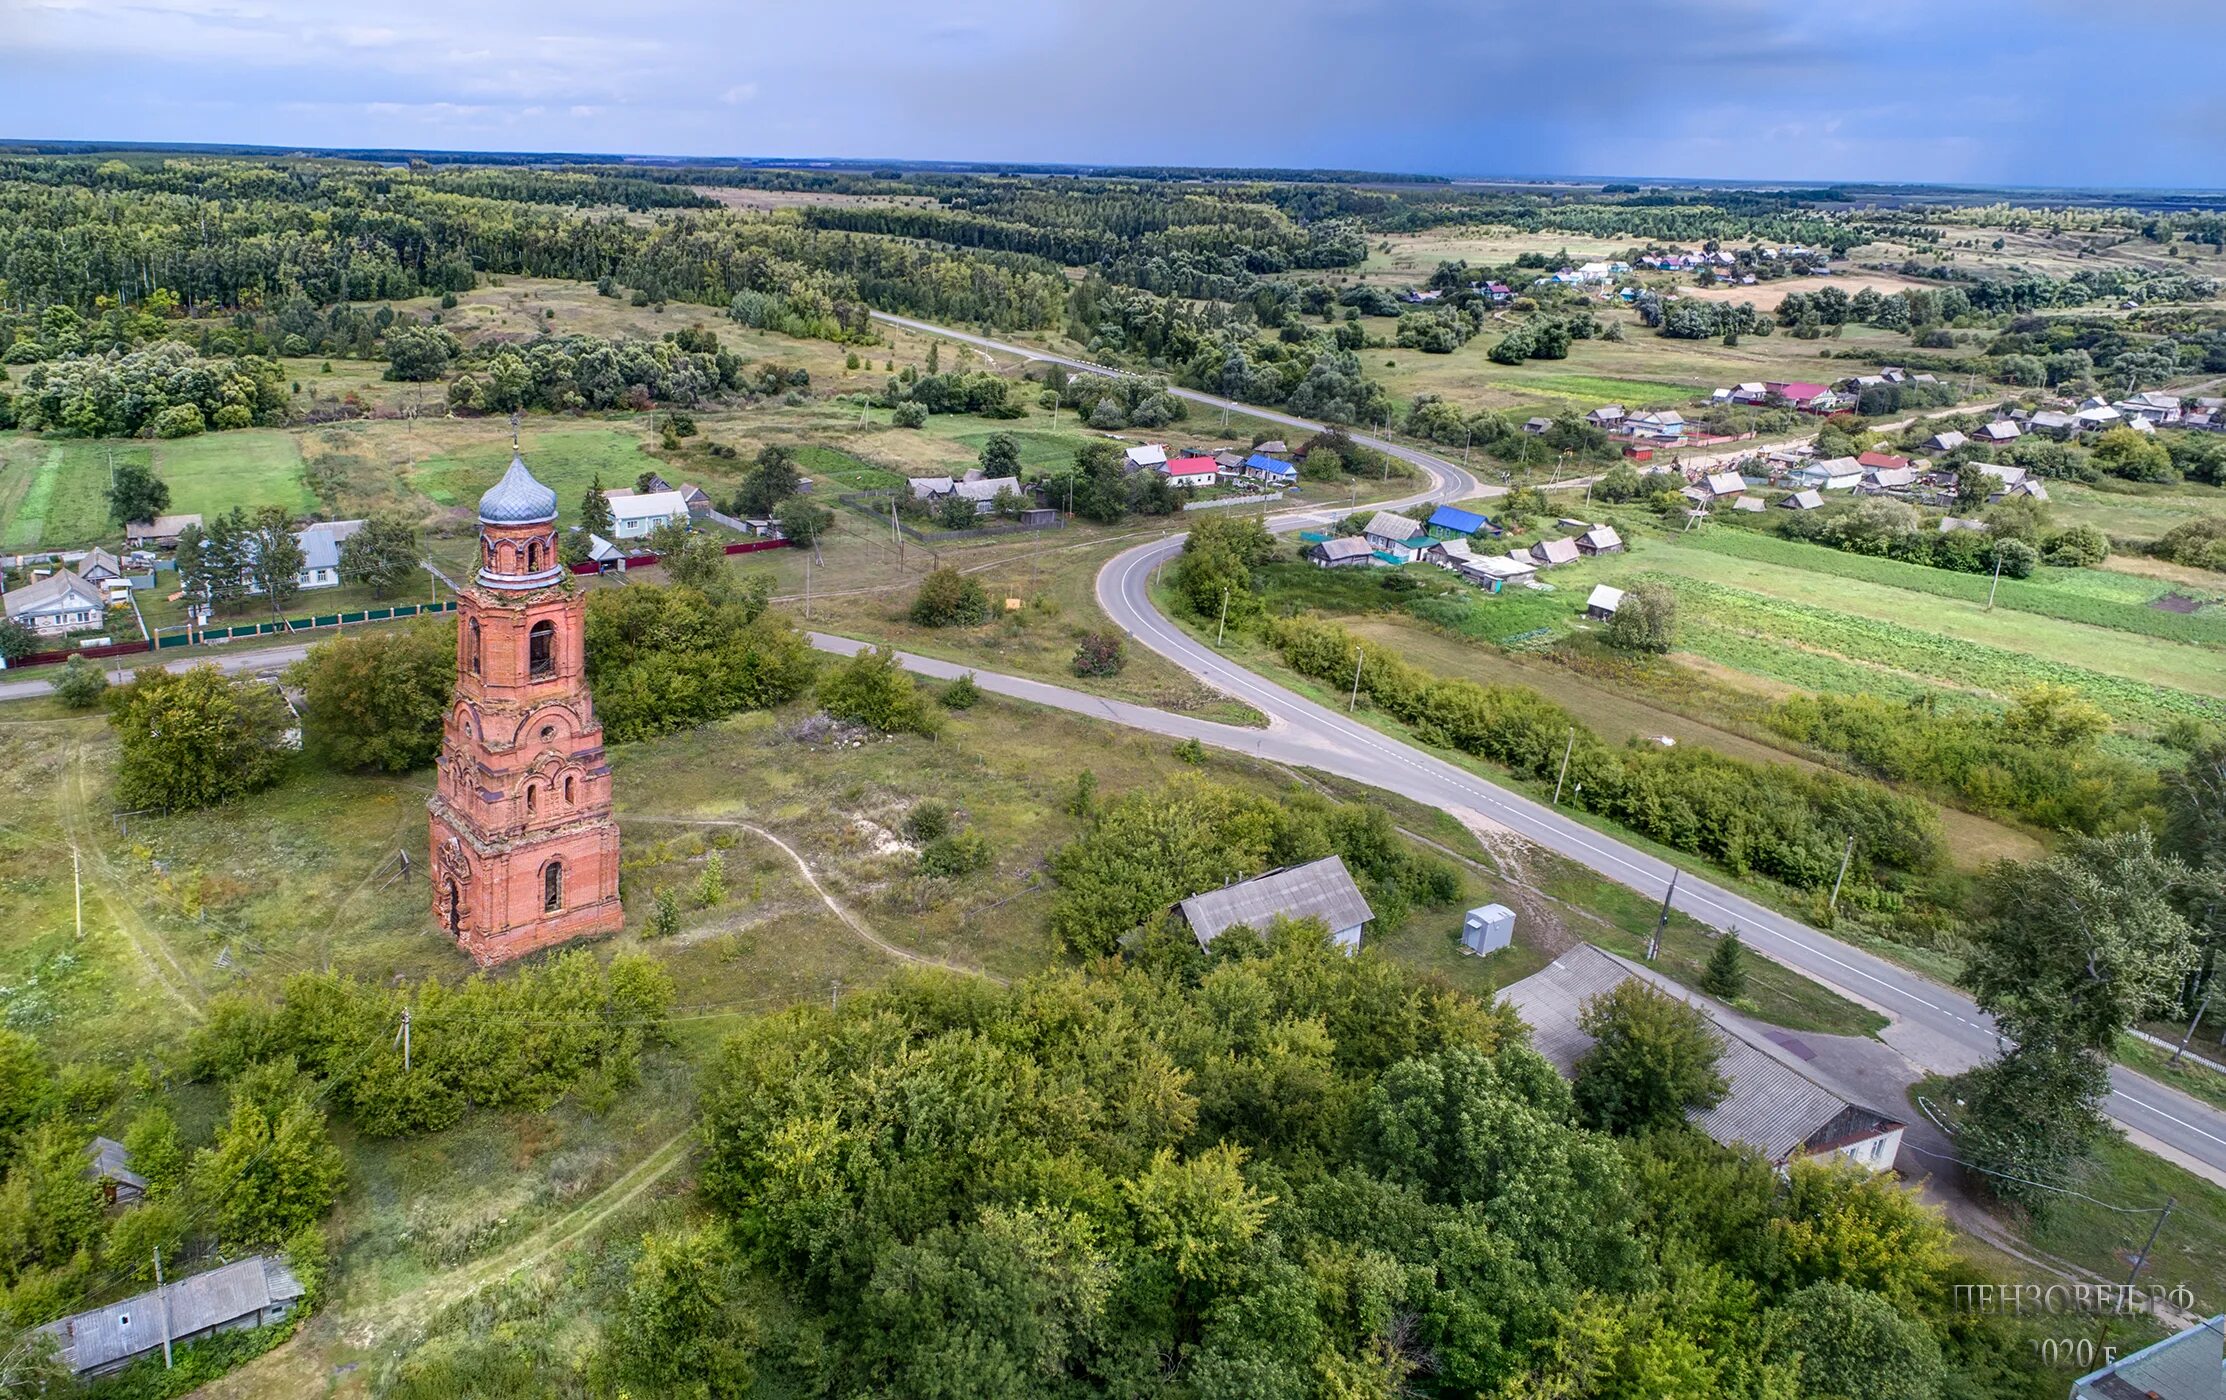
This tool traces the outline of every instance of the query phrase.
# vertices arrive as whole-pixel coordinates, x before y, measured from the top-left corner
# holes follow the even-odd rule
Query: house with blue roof
[[[1481,533],[1497,536],[1502,532],[1483,515],[1447,505],[1439,505],[1426,522],[1429,533],[1438,538],[1471,537]]]
[[[1241,469],[1245,476],[1268,484],[1285,486],[1296,484],[1298,478],[1297,469],[1294,464],[1255,452],[1246,458]]]

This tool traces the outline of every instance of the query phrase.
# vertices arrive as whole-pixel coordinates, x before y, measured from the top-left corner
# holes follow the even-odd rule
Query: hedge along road
[[[1207,683],[1260,709],[1271,720],[1267,732],[1233,729],[1217,734],[1195,721],[1167,730],[1392,790],[1504,828],[1653,898],[1670,891],[1672,865],[1411,745],[1406,744],[1230,662],[1158,613],[1147,592],[1154,570],[1180,553],[1184,537],[1178,534],[1143,543],[1114,557],[1100,570],[1096,592],[1102,608],[1133,638]],[[1677,909],[1720,929],[1735,926],[1756,949],[1892,1020],[1882,1037],[1923,1069],[1953,1074],[1983,1061],[2001,1044],[1990,1018],[1962,994],[1688,872],[1677,875],[1671,901]],[[2129,1070],[2114,1066],[2107,1112],[2146,1146],[2226,1186],[2226,1113]],[[1433,478],[1435,484],[1410,502],[1450,501],[1497,494],[1455,464],[1414,448],[1357,434],[1354,440],[1407,461]],[[984,349],[1091,373],[1121,374],[1109,367],[877,312],[877,319]],[[1188,390],[1171,389],[1178,397],[1307,431],[1320,430],[1318,423]],[[1269,528],[1283,532],[1339,517],[1297,510],[1269,517]],[[1105,713],[1104,702],[1081,696],[1072,708]],[[1107,715],[1128,724],[1138,717]]]

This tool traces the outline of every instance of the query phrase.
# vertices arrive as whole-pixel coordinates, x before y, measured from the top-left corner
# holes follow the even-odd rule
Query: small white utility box
[[[1464,921],[1462,936],[1463,946],[1472,953],[1487,954],[1510,946],[1516,917],[1514,911],[1495,902],[1469,911]]]

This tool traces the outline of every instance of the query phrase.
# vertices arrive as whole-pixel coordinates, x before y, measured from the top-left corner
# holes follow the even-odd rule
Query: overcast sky
[[[378,0],[0,0],[0,137],[633,153],[1337,167],[1472,175],[1605,175],[2226,187],[2226,84],[2218,80],[2219,0],[1879,0],[1803,7],[1759,0],[1150,0],[943,0],[897,4],[882,0]]]

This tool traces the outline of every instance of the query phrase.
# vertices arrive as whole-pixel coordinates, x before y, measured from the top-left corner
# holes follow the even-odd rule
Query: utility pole
[[[412,1057],[411,1030],[411,1008],[405,1007],[402,1011],[396,1041],[402,1049],[405,1073],[410,1072]]]
[[[1998,587],[2002,565],[2002,551],[1999,542],[1995,549],[1995,565],[1987,603],[1987,610],[1990,611],[1994,605],[1995,594]]]
[[[1666,891],[1656,925],[1648,940],[1645,957],[1648,962],[1654,961],[1658,954],[1661,941],[1669,920],[1675,891],[1681,871],[1673,869],[1672,879]]]
[[[75,920],[76,936],[81,941],[83,935],[82,904],[81,862],[79,848],[73,844],[72,850],[73,872],[73,901]]]
[[[1348,705],[1348,715],[1352,714],[1357,704],[1357,692],[1361,677],[1361,671],[1364,658],[1364,650],[1358,650],[1356,654],[1356,661],[1355,674],[1351,694]]]
[[[1225,586],[1222,593],[1222,598],[1219,623],[1217,627],[1217,647],[1221,646],[1225,635],[1226,618],[1229,599],[1229,589]]]
[[[170,1332],[168,1299],[164,1284],[159,1245],[152,1250],[157,1284],[157,1303],[163,1346],[166,1370],[171,1369],[173,1361]]]
[[[1836,918],[1836,902],[1850,864],[1855,842],[1855,837],[1851,834],[1847,839],[1843,853],[1843,858],[1828,905],[1828,911]]]
[[[811,617],[811,591],[812,569],[812,556],[807,553],[805,561],[804,607],[807,622]]]
[[[839,1010],[839,1004],[841,983],[839,976],[831,979],[831,998],[830,1002],[831,1010]]]
[[[2176,1064],[2181,1060],[2188,1045],[2192,1040],[2208,1006],[2212,994],[2207,991],[2179,1045],[2167,1063]]]
[[[1571,756],[1573,752],[1574,734],[1574,725],[1569,729],[1569,736],[1563,759],[1560,765],[1552,805],[1557,806],[1559,801]]]

